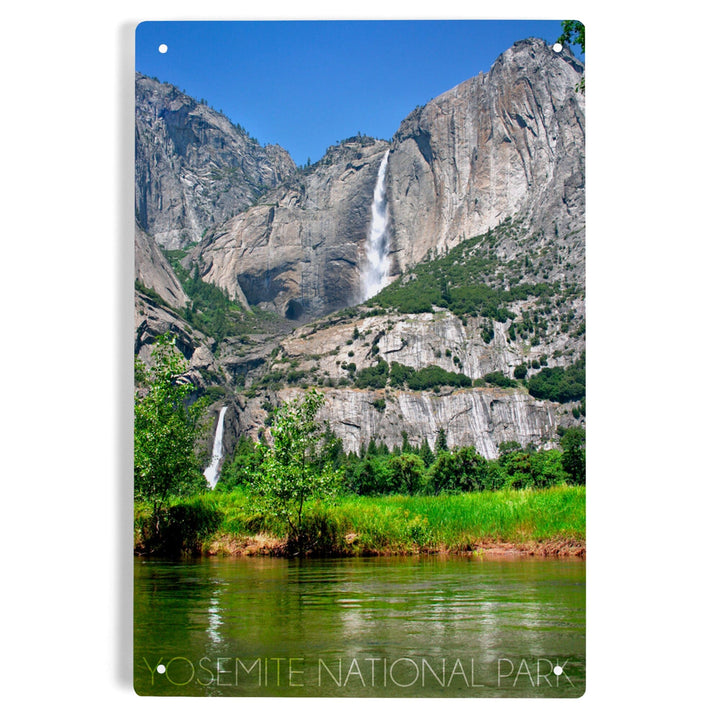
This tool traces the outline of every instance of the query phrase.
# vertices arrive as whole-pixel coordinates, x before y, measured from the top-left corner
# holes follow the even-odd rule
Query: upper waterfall
[[[375,187],[371,211],[371,223],[366,243],[366,265],[363,277],[363,300],[367,300],[377,294],[387,283],[389,271],[388,213],[385,191],[385,183],[389,151],[387,150],[381,162]]]

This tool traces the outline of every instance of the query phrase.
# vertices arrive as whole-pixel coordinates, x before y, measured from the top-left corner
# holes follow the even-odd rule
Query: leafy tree
[[[390,472],[390,483],[393,490],[400,493],[407,494],[416,494],[424,491],[424,475],[425,467],[420,457],[412,453],[404,453],[399,456],[394,456],[389,459],[388,464],[388,468]]]
[[[314,418],[324,402],[324,397],[318,390],[311,390],[303,397],[284,403],[275,415],[271,431],[274,441],[272,446],[264,449],[262,463],[251,485],[251,489],[257,509],[266,516],[279,518],[287,527],[289,546],[297,549],[297,553],[302,555],[308,550],[304,514],[309,503],[317,499],[329,500],[340,487],[342,472],[332,469],[330,463],[323,465],[318,461],[317,449],[322,437],[322,429]]]
[[[417,371],[407,379],[407,384],[410,389],[415,390],[422,390],[430,388],[439,388],[444,385],[459,387],[468,387],[472,385],[472,380],[467,376],[461,373],[449,372],[435,365],[430,365]]]
[[[500,387],[513,387],[516,385],[515,381],[507,377],[501,371],[493,371],[483,376],[483,380],[488,384]]]
[[[262,445],[254,442],[250,437],[244,435],[239,438],[232,456],[223,464],[220,478],[214,490],[219,491],[229,490],[237,486],[249,486],[258,472],[263,459]]]
[[[181,375],[187,370],[187,364],[175,347],[175,337],[167,333],[157,337],[152,353],[152,366],[148,371],[137,357],[135,363],[136,378],[140,386],[135,395],[134,442],[134,482],[136,498],[152,503],[155,528],[159,530],[160,515],[170,496],[191,494],[207,487],[206,481],[201,472],[200,459],[196,453],[197,442],[205,427],[200,421],[204,403],[189,404],[189,396],[194,389],[192,384],[180,382]]]
[[[579,44],[584,55],[585,51],[585,27],[582,22],[575,20],[564,20],[561,25],[563,31],[557,42],[565,44]]]
[[[447,451],[439,452],[437,458],[430,471],[430,482],[436,493],[445,492],[470,492],[485,489],[488,466],[488,461],[471,447],[462,447]]]
[[[378,389],[385,387],[388,378],[389,368],[388,363],[381,359],[376,365],[364,368],[357,373],[355,383],[358,388],[362,389],[368,387]]]
[[[551,487],[566,482],[567,476],[562,464],[562,453],[558,450],[553,450],[540,451],[533,453],[530,457],[530,470],[533,480],[533,486],[539,488]]]
[[[585,430],[581,427],[570,427],[564,434],[561,440],[561,444],[563,452],[562,457],[562,465],[564,469],[570,477],[573,484],[585,484],[585,465],[586,461],[585,444]]]
[[[585,27],[582,22],[575,20],[566,20],[562,22],[562,28],[563,32],[556,42],[563,44],[579,44],[584,56],[585,52]],[[585,77],[584,74],[575,90],[585,91]]]
[[[369,457],[360,461],[353,469],[352,473],[348,479],[348,484],[351,490],[359,495],[370,495],[377,491],[377,480],[375,468],[373,461]]]
[[[505,474],[511,487],[516,489],[533,487],[533,481],[531,461],[531,454],[525,450],[520,450],[501,456],[501,463]]]
[[[392,491],[389,475],[387,456],[382,456],[375,454],[367,457],[357,464],[353,470],[352,474],[349,478],[349,485],[354,492],[360,495],[371,495],[388,493]]]

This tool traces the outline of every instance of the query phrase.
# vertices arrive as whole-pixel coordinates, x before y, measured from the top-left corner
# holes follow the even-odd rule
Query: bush
[[[384,388],[387,382],[389,371],[389,367],[386,361],[381,360],[374,366],[364,368],[357,373],[355,380],[356,386],[361,389],[369,387],[376,389]]]
[[[422,390],[430,388],[438,388],[442,386],[467,387],[472,386],[472,380],[468,376],[461,373],[451,372],[445,370],[435,365],[431,365],[414,372],[411,376],[406,379],[407,386],[413,390]]]
[[[311,553],[316,556],[331,555],[335,554],[342,548],[343,535],[339,528],[337,521],[327,509],[320,506],[312,506],[303,517],[299,537],[288,537],[287,554],[292,555]]]
[[[550,368],[545,367],[528,381],[528,388],[530,394],[539,399],[546,399],[563,403],[583,400],[585,396],[585,360],[584,355],[575,363],[567,368],[558,367]]]
[[[168,556],[176,556],[184,554],[198,555],[201,551],[202,543],[218,529],[224,517],[222,512],[212,503],[207,501],[203,495],[186,501],[180,501],[162,510],[157,523],[150,517],[143,519],[140,524],[141,545],[148,554]]]
[[[488,384],[500,387],[515,387],[516,385],[515,381],[506,377],[501,371],[493,371],[483,376],[483,380]]]
[[[393,361],[390,368],[389,378],[391,387],[403,387],[409,378],[412,377],[415,371],[412,367]]]

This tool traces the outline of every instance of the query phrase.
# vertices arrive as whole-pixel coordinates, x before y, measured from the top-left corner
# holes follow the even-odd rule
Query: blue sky
[[[139,24],[136,33],[136,70],[173,84],[197,100],[201,98],[242,126],[262,144],[277,143],[288,149],[297,164],[319,160],[329,145],[359,132],[389,140],[404,117],[413,109],[477,73],[487,71],[497,56],[518,40],[532,36],[554,42],[561,33],[561,21],[315,21],[247,22],[148,22]],[[165,54],[158,51],[160,44],[168,45]]]

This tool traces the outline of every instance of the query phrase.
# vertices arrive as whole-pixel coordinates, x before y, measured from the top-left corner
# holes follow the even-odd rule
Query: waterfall
[[[387,284],[389,268],[388,243],[388,222],[387,205],[385,193],[385,181],[389,151],[387,151],[381,162],[374,191],[371,213],[371,224],[366,243],[366,266],[363,278],[363,300],[367,300],[375,295]]]
[[[222,447],[223,437],[224,419],[227,407],[223,406],[220,411],[218,418],[218,422],[214,439],[212,457],[210,465],[204,471],[204,475],[209,483],[210,488],[214,488],[218,479],[218,467],[223,454]]]

